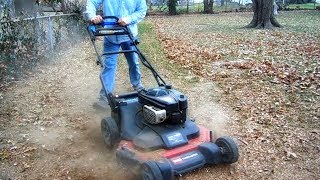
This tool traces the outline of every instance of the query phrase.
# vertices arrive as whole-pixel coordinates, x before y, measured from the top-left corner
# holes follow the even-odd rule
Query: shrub
[[[42,34],[40,29],[35,30],[35,28],[38,28],[37,24],[31,21],[15,21],[11,20],[10,9],[11,8],[5,7],[2,13],[2,17],[0,27],[0,62],[0,82],[5,80],[9,77],[11,79],[18,76],[24,69],[29,69],[36,64],[39,58],[40,54],[40,49],[37,44],[38,36]]]
[[[23,19],[26,17],[21,17],[12,19],[11,7],[7,6],[2,8],[0,19],[0,85],[4,82],[8,82],[21,76],[26,71],[30,70],[37,65],[40,60],[44,60],[50,57],[54,51],[64,49],[74,44],[77,40],[81,40],[83,36],[85,26],[79,23],[83,22],[82,17],[74,15],[70,16],[57,16],[49,18],[43,17]],[[75,9],[74,13],[78,12],[81,13],[80,9]]]

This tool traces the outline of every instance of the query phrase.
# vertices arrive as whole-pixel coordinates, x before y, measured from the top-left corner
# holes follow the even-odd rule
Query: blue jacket
[[[136,37],[138,34],[138,30],[137,23],[138,23],[145,17],[147,10],[146,0],[87,0],[86,9],[85,14],[86,12],[87,17],[89,20],[96,16],[96,11],[102,4],[103,6],[103,15],[106,16],[115,16],[119,18],[121,18],[128,24],[133,36]]]

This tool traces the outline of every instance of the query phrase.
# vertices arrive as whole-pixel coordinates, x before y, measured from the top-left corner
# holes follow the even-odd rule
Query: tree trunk
[[[204,0],[203,2],[204,6],[204,13],[207,13],[208,11],[208,0]]]
[[[253,5],[252,5],[254,13],[252,21],[245,27],[250,28],[259,28],[257,29],[264,28],[269,29],[275,27],[280,27],[282,26],[278,23],[273,14],[273,0],[253,0]]]
[[[187,12],[186,12],[188,15],[189,11],[189,0],[187,0]]]
[[[177,11],[176,7],[177,3],[177,0],[168,0],[167,5],[169,10],[169,14],[172,15],[177,15]]]
[[[205,0],[203,1],[204,5],[204,13],[210,14],[208,13],[213,13],[213,1],[215,0]]]
[[[209,12],[212,13],[213,13],[213,6],[214,0],[210,0],[209,3]]]

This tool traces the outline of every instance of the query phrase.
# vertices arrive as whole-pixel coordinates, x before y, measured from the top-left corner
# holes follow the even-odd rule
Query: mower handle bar
[[[119,19],[118,17],[114,16],[102,16],[103,20],[109,19],[113,19],[116,21],[114,22],[106,22],[104,21],[96,25],[104,26],[105,25],[115,25],[119,24],[117,23]]]
[[[103,21],[104,20],[108,19],[112,19],[116,21],[112,22],[108,22],[102,21],[101,23],[95,24],[91,22],[89,22],[89,24],[94,25],[98,25],[102,26],[107,25],[117,25],[117,23],[119,20],[119,18],[115,16],[102,16]]]
[[[102,16],[103,20],[110,19],[116,20],[114,21],[102,21],[102,22],[98,24],[94,24],[90,22],[87,28],[91,40],[95,41],[96,38],[94,37],[98,36],[102,36],[121,35],[125,35],[132,36],[130,30],[127,25],[125,26],[119,26],[117,22],[118,22],[119,18],[115,16]],[[113,27],[106,27],[104,26],[109,26],[107,25],[115,26]]]
[[[109,27],[105,28],[103,27],[107,25],[118,25],[117,23],[119,19],[118,17],[114,16],[105,16],[101,17],[105,20],[106,19],[113,19],[116,21],[114,22],[107,22],[103,21],[103,22],[98,24],[94,24],[90,23],[87,28],[89,35],[94,47],[96,53],[98,57],[97,64],[103,66],[102,63],[101,57],[105,55],[117,54],[122,53],[137,53],[143,65],[147,67],[152,73],[159,86],[162,86],[167,84],[165,82],[159,74],[153,67],[143,54],[140,51],[137,46],[137,42],[134,38],[130,30],[127,25],[125,26],[119,26],[108,28]],[[127,35],[131,41],[133,46],[135,47],[135,50],[125,50],[114,52],[106,52],[101,55],[99,55],[95,42],[96,38],[96,36],[111,36],[114,35]],[[102,26],[103,28],[97,28],[97,26]]]
[[[102,56],[115,54],[126,53],[137,53],[138,54],[137,50],[120,50],[122,51],[118,51],[106,52],[100,55]]]
[[[103,19],[113,19],[117,21],[119,20],[119,18],[115,16],[102,16]]]

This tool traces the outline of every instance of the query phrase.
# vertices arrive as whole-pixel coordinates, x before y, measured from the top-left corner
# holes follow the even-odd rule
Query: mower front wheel
[[[101,130],[104,141],[108,149],[111,149],[117,145],[120,139],[120,135],[118,127],[114,119],[110,117],[106,117],[108,118],[103,118],[101,121]]]
[[[221,150],[222,156],[222,163],[231,164],[237,161],[238,161],[239,157],[239,152],[238,147],[234,140],[231,137],[225,136],[218,138],[215,143]]]
[[[160,169],[156,163],[155,161],[145,161],[141,166],[141,179],[144,180],[163,180],[163,177]]]

